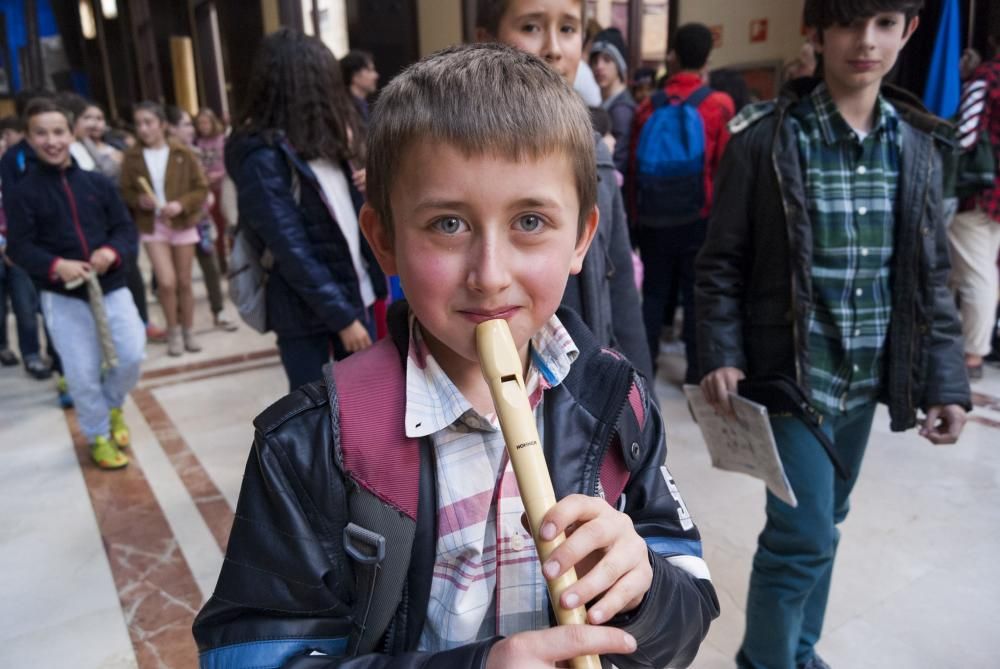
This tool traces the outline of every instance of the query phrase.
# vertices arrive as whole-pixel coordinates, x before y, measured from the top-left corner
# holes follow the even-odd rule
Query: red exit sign
[[[750,43],[759,43],[767,41],[768,37],[768,18],[761,18],[750,21]]]

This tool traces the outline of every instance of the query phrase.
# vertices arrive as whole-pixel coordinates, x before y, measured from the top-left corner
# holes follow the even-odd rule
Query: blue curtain
[[[18,54],[19,49],[27,45],[27,37],[25,6],[24,0],[0,0],[0,10],[5,13],[8,45],[8,51],[4,57],[12,92],[20,90],[22,85]],[[38,0],[36,4],[39,33],[39,37],[46,37],[58,34],[55,18],[48,0]]]
[[[961,47],[961,22],[959,0],[944,0],[924,96],[924,104],[930,111],[944,118],[952,117],[957,111],[960,99],[961,87],[959,72],[959,66]]]

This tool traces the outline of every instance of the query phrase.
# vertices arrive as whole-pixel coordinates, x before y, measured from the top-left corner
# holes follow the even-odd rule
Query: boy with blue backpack
[[[714,43],[710,30],[702,24],[691,23],[678,27],[667,62],[675,72],[666,82],[665,86],[640,105],[636,112],[632,136],[634,144],[632,221],[645,270],[642,290],[644,319],[648,346],[654,369],[659,351],[659,334],[665,315],[671,322],[674,315],[663,313],[678,289],[682,292],[683,332],[687,361],[686,383],[695,383],[699,381],[694,323],[694,260],[705,238],[706,222],[712,201],[712,183],[729,136],[726,125],[735,113],[733,100],[726,94],[707,87],[707,62]]]

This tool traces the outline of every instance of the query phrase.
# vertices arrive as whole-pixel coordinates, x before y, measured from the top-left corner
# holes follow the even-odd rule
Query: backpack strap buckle
[[[345,550],[350,557],[360,564],[367,566],[378,565],[385,559],[385,538],[379,534],[361,527],[353,522],[349,522],[343,532]]]
[[[385,557],[386,540],[382,535],[350,522],[344,528],[344,546],[346,553],[358,563],[355,572],[356,587],[355,592],[356,598],[353,613],[355,632],[351,652],[352,657],[358,655],[362,641],[368,633],[368,623],[376,590],[381,564]]]

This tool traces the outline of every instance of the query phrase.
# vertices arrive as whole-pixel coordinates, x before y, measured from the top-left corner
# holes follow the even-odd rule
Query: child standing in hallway
[[[733,137],[723,158],[707,239],[697,262],[696,289],[699,349],[705,395],[722,413],[730,410],[728,398],[740,379],[780,374],[794,379],[825,419],[821,425],[848,473],[841,479],[817,439],[797,417],[773,416],[771,422],[778,450],[799,503],[795,509],[768,493],[766,504],[767,522],[759,537],[748,593],[746,634],[736,662],[741,668],[828,669],[814,648],[821,635],[841,523],[846,517],[879,400],[888,404],[892,430],[901,431],[918,425],[917,408],[924,410],[920,434],[935,444],[954,444],[963,428],[971,397],[963,363],[961,333],[954,304],[946,285],[949,267],[942,203],[941,157],[934,141],[940,120],[926,112],[912,96],[882,83],[917,26],[921,0],[806,0],[804,18],[821,59],[821,79],[797,79],[786,86],[777,100],[747,107],[729,124]]]
[[[8,205],[15,215],[11,218],[9,251],[14,261],[31,275],[39,289],[43,314],[50,334],[62,358],[65,377],[72,390],[80,426],[90,445],[92,459],[100,468],[115,469],[126,466],[129,460],[119,449],[129,444],[130,436],[121,411],[125,397],[138,381],[145,343],[145,330],[127,287],[124,269],[137,252],[136,230],[113,184],[102,175],[80,169],[70,157],[69,148],[73,140],[71,114],[50,100],[40,99],[30,104],[25,113],[29,141],[37,157],[38,167],[27,174],[10,193]],[[111,336],[118,359],[118,364],[103,371],[101,347],[85,286],[68,287],[85,280],[91,273],[98,275]]]
[[[198,159],[190,149],[166,136],[166,115],[161,105],[150,102],[142,102],[135,106],[134,117],[139,143],[125,153],[120,182],[122,194],[142,235],[141,240],[152,263],[157,283],[157,294],[168,324],[168,354],[179,357],[184,351],[197,352],[202,350],[193,333],[193,314],[194,304],[191,280],[195,247],[199,239],[197,224],[202,216],[202,208],[208,195],[208,185]],[[151,187],[156,197],[146,191]]]

